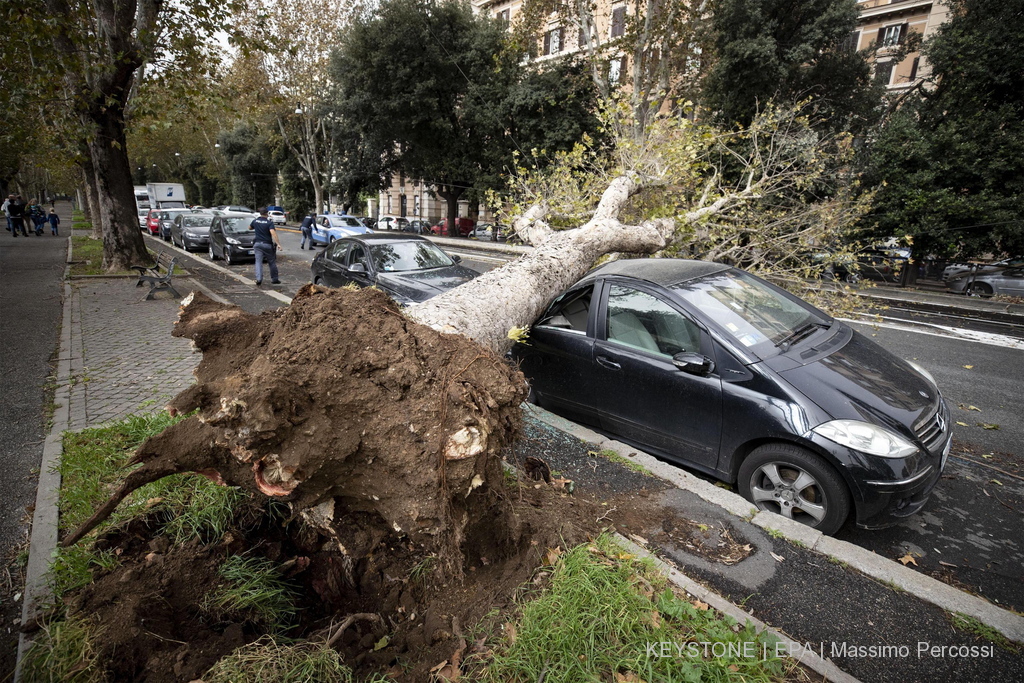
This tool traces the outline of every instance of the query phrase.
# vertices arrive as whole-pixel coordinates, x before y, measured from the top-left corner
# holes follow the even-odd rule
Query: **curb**
[[[831,661],[822,657],[751,615],[728,600],[698,583],[675,568],[667,564],[651,552],[616,532],[614,540],[632,554],[651,561],[662,574],[674,585],[723,614],[730,616],[741,624],[749,621],[759,633],[767,632],[779,640],[790,658],[818,673],[827,681],[837,683],[859,683],[859,680],[841,669]],[[795,658],[792,653],[800,653]]]
[[[69,278],[71,255],[71,240],[69,235],[64,278],[64,293],[61,331],[57,371],[57,387],[52,401],[58,406],[54,412],[52,424],[44,443],[29,543],[29,554],[25,572],[25,583],[21,624],[26,625],[52,596],[46,578],[58,541],[58,498],[62,479],[57,469],[62,453],[62,436],[70,424],[71,396],[70,380],[73,360],[76,350],[72,348],[73,294]],[[14,683],[20,683],[22,659],[34,639],[23,631],[19,636]]]
[[[616,452],[643,467],[656,476],[763,529],[778,533],[787,540],[843,563],[874,579],[891,584],[918,598],[950,612],[967,615],[998,631],[1013,642],[1024,643],[1024,617],[996,606],[984,599],[964,592],[848,542],[839,540],[775,513],[759,510],[739,495],[697,477],[682,469],[664,462],[640,450],[609,438],[533,405],[524,404],[524,412],[549,425],[582,440]]]

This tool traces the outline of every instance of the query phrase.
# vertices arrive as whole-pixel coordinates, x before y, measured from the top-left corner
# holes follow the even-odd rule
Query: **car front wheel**
[[[209,246],[209,250],[208,254],[211,261],[216,261],[217,259],[214,249],[214,248],[211,243]]]
[[[993,290],[991,286],[986,283],[980,282],[976,282],[968,287],[967,292],[969,296],[990,297],[993,295]]]
[[[235,262],[232,256],[230,247],[225,247],[223,254],[226,265],[231,266],[235,264]]]
[[[838,473],[822,458],[802,448],[788,444],[769,444],[755,449],[743,462],[739,471],[739,489],[741,494],[761,510],[774,512],[808,525],[826,534],[833,534],[842,527],[851,510],[851,499],[848,489]]]

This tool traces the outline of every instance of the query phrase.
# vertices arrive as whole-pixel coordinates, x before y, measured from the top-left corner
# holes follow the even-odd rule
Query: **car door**
[[[1011,268],[1001,272],[998,278],[995,293],[1013,296],[1024,296],[1024,269],[1020,268]]]
[[[597,331],[594,349],[594,401],[600,404],[600,421],[603,428],[632,441],[707,470],[714,470],[717,466],[721,441],[722,417],[722,388],[720,376],[715,370],[713,342],[704,328],[670,302],[670,296],[661,290],[624,281],[607,280],[603,290],[596,323]],[[685,371],[676,366],[672,357],[687,352],[707,362],[707,372]]]
[[[594,298],[595,284],[591,282],[568,290],[555,300],[532,327],[527,342],[517,344],[514,353],[524,374],[529,378],[533,399],[541,406],[582,423],[598,426],[597,412],[591,400],[593,396],[590,385],[594,381],[593,362],[593,336],[590,323],[591,302]]]
[[[369,247],[362,243],[357,241],[352,241],[352,244],[346,255],[344,275],[346,283],[351,283],[362,288],[373,285],[373,272],[371,269]],[[357,264],[362,266],[362,272],[356,272],[352,270],[352,267]]]
[[[351,242],[347,240],[338,240],[328,246],[321,258],[319,274],[323,284],[330,287],[341,287],[347,283],[347,272],[345,266],[345,258]]]
[[[210,239],[209,246],[212,255],[222,256],[223,228],[223,219],[219,217],[212,222],[210,229]]]

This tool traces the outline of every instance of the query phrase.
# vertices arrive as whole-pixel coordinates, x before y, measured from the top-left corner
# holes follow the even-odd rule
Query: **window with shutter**
[[[626,6],[619,6],[621,7],[614,8],[612,12],[611,37],[613,38],[622,36],[624,33],[625,24]]]
[[[917,77],[919,67],[920,57],[915,57],[913,60],[911,70],[909,77],[910,81],[914,81]]]
[[[894,65],[895,64],[891,61],[876,63],[875,68],[875,79],[888,87],[891,81]]]
[[[550,55],[550,43],[551,37],[550,32],[545,32],[543,40],[543,55]]]

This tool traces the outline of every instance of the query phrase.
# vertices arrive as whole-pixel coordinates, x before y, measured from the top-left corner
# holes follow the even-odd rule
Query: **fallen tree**
[[[528,325],[551,299],[608,253],[648,254],[690,243],[711,222],[797,182],[801,157],[812,158],[821,151],[806,139],[777,135],[765,146],[756,135],[735,182],[707,161],[720,139],[684,120],[668,119],[650,127],[643,138],[621,137],[615,154],[589,174],[578,173],[581,160],[592,158],[584,146],[563,157],[544,180],[537,178],[514,228],[535,247],[531,253],[450,292],[404,311],[379,291],[328,290],[307,284],[287,308],[255,316],[192,293],[184,302],[173,335],[191,339],[203,353],[195,385],[171,401],[169,412],[196,413],[143,444],[132,463],[138,465],[102,508],[62,543],[75,544],[109,515],[121,500],[140,486],[173,473],[192,472],[290,504],[292,517],[301,517],[320,531],[326,546],[339,553],[346,583],[357,581],[353,567],[382,543],[397,538],[441,559],[447,576],[460,575],[465,557],[511,553],[522,536],[505,491],[500,452],[514,438],[527,389],[521,374],[502,360],[511,328]],[[750,254],[778,253],[749,235],[745,243]],[[663,216],[629,223],[622,217],[642,212]]]

